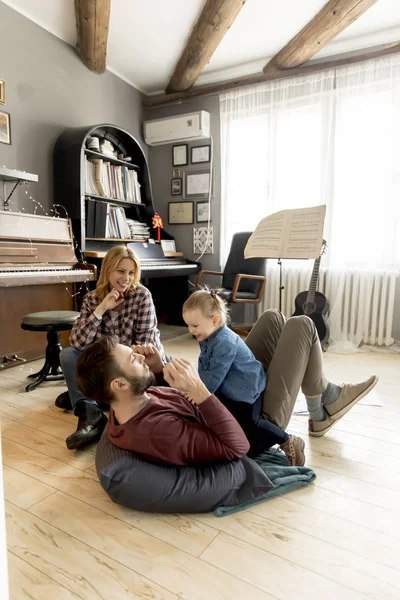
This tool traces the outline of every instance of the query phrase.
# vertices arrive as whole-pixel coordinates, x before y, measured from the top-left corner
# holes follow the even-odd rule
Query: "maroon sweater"
[[[122,425],[118,424],[113,410],[111,408],[107,432],[110,440],[118,447],[138,453],[148,460],[179,466],[196,463],[236,459],[245,455],[249,449],[249,443],[239,424],[215,396],[211,395],[208,399],[198,406],[194,405],[186,399],[183,393],[173,388],[154,386],[147,390],[150,399],[137,414]]]

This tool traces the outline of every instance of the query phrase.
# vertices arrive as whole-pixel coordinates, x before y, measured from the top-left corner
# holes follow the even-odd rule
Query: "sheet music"
[[[320,254],[326,210],[326,204],[315,207],[280,211],[264,218],[258,225],[256,229],[249,239],[244,252],[245,258],[261,257],[268,258],[296,258],[300,259],[317,258]]]

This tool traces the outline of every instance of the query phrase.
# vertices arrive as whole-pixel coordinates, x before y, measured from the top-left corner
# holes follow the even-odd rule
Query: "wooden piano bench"
[[[81,313],[73,311],[48,311],[46,312],[38,312],[25,315],[22,319],[21,328],[25,330],[47,332],[47,343],[45,359],[45,364],[39,372],[27,376],[36,380],[26,386],[25,391],[28,392],[37,388],[43,381],[48,380],[53,381],[63,379],[59,356],[62,348],[60,342],[60,332],[70,330]]]

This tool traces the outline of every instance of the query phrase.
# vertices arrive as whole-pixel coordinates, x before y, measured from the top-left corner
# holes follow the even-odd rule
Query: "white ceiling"
[[[112,0],[107,60],[107,68],[138,89],[148,94],[161,92],[166,86],[193,27],[204,5],[205,0]],[[203,84],[259,72],[272,56],[280,50],[325,4],[325,0],[248,0],[196,83]],[[321,51],[316,58],[355,50],[400,40],[400,0],[379,0],[376,4]],[[76,45],[76,34],[74,10],[74,0],[1,0],[5,3],[72,46]]]

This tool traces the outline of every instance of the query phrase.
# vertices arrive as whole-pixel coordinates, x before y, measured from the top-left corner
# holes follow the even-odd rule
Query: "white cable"
[[[200,260],[204,255],[207,249],[209,243],[211,232],[210,226],[211,218],[211,202],[212,186],[213,164],[213,138],[211,134],[210,137],[210,174],[209,179],[208,202],[208,210],[207,231],[207,235],[204,244],[203,250],[201,254],[196,258],[196,261],[200,261]]]

